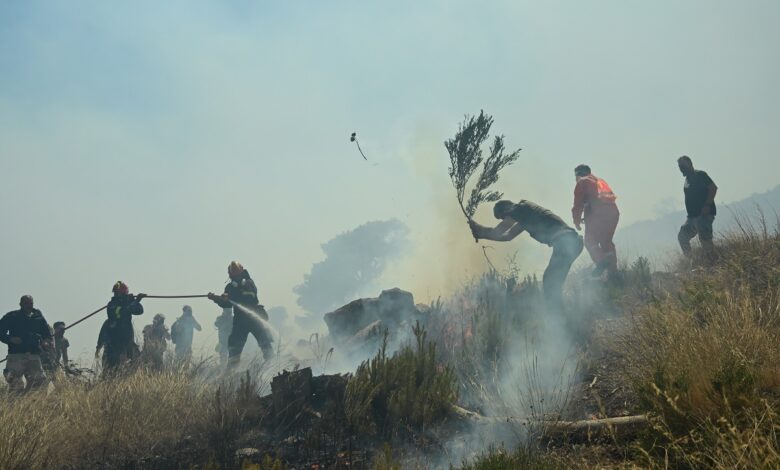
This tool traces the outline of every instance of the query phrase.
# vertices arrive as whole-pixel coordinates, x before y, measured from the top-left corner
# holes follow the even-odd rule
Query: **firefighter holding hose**
[[[140,302],[147,295],[143,294],[134,295],[129,292],[129,287],[123,281],[117,281],[112,288],[113,296],[107,306],[107,322],[103,345],[105,346],[104,359],[106,369],[112,370],[140,355],[140,351],[135,341],[132,317],[143,314],[144,310]]]
[[[228,271],[230,281],[226,286],[222,295],[208,293],[208,298],[224,309],[233,308],[233,324],[231,333],[228,339],[228,368],[235,368],[240,361],[240,356],[250,333],[254,336],[266,360],[270,359],[274,354],[270,332],[263,322],[268,320],[268,315],[263,306],[258,303],[257,288],[249,273],[239,262],[234,261],[229,264]]]

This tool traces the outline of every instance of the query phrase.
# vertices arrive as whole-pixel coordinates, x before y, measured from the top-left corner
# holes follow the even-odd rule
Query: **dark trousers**
[[[561,235],[556,238],[552,245],[553,249],[552,255],[543,276],[543,289],[546,303],[548,308],[558,313],[562,312],[563,306],[562,291],[566,278],[573,263],[581,253],[583,249],[583,240],[576,232],[572,231]]]
[[[690,241],[698,235],[700,241],[705,249],[712,249],[714,215],[702,215],[697,217],[688,217],[683,225],[680,229],[678,235],[678,240],[682,250],[686,255],[690,255],[691,251],[691,246]]]
[[[254,336],[263,353],[264,359],[270,359],[273,355],[272,338],[263,321],[248,314],[234,309],[233,325],[231,333],[228,339],[228,351],[230,362],[237,362],[239,359],[244,347],[250,333]],[[263,312],[258,316],[267,318],[267,314],[262,307],[258,307]]]
[[[119,325],[109,330],[108,340],[104,352],[105,368],[115,368],[126,362],[134,359],[139,356],[139,349],[134,340],[134,332],[131,326]]]

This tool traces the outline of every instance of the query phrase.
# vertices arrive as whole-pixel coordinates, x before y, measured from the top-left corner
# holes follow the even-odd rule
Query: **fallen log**
[[[453,410],[456,415],[474,424],[487,426],[516,425],[537,429],[545,437],[583,436],[592,437],[597,434],[615,433],[624,434],[645,426],[648,422],[647,415],[640,415],[571,421],[544,419],[532,419],[508,416],[498,417],[488,417],[454,405]]]

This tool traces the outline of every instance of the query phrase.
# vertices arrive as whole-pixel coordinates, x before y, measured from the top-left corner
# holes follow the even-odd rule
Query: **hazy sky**
[[[523,147],[522,158],[497,185],[511,199],[527,198],[552,209],[569,220],[574,165],[586,162],[617,191],[624,225],[680,206],[682,182],[674,159],[687,153],[719,183],[719,201],[736,200],[778,185],[777,130],[780,126],[779,1],[595,1],[497,2],[431,1],[360,2],[24,1],[0,2],[0,292],[5,311],[15,309],[20,294],[31,293],[49,320],[71,321],[107,302],[113,282],[123,278],[135,293],[181,294],[221,291],[230,259],[242,260],[259,283],[263,303],[299,312],[292,289],[322,256],[320,244],[369,220],[396,218],[408,225],[416,250],[387,274],[386,283],[413,290],[420,301],[437,297],[481,267],[482,250],[471,241],[449,184],[443,140],[450,137],[464,114],[484,109],[495,117],[495,130],[505,134],[508,147]],[[102,317],[70,331],[76,350],[92,349]],[[537,270],[548,250],[525,240],[511,245],[534,260],[522,267]],[[191,303],[209,335],[217,308],[205,300]],[[181,302],[148,300],[146,312],[179,315]],[[348,139],[355,130],[370,161],[364,162]],[[487,210],[477,218],[490,223]],[[151,318],[135,321],[137,330]]]

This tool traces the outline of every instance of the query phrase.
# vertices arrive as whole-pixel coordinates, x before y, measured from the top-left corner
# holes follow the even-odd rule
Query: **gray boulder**
[[[388,290],[382,291],[378,298],[372,298],[358,299],[324,316],[330,335],[333,339],[340,340],[359,336],[373,336],[378,332],[380,324],[383,329],[392,331],[404,323],[420,319],[423,315],[415,305],[413,295],[409,292],[395,288]]]

